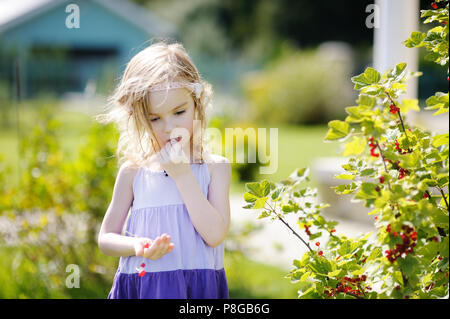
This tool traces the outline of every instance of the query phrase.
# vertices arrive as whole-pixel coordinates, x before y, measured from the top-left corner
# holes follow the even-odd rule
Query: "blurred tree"
[[[160,16],[174,23],[180,31],[180,39],[190,52],[204,54],[221,60],[227,57],[234,60],[238,56],[260,66],[279,57],[285,42],[300,49],[313,48],[325,41],[339,41],[346,42],[352,46],[355,52],[354,69],[352,73],[356,74],[372,63],[373,29],[366,27],[366,19],[372,12],[366,12],[367,5],[375,3],[375,0],[345,1],[327,1],[315,2],[307,0],[281,0],[277,1],[263,0],[246,1],[232,0],[194,0],[190,1],[176,0],[134,0],[135,2],[145,6]],[[419,86],[423,84],[428,88],[439,86],[438,79],[419,79]],[[424,73],[435,74],[440,71],[433,65],[420,66]],[[432,1],[420,0],[420,9],[429,9]],[[432,95],[427,88],[427,92],[419,91],[421,97]]]
[[[225,42],[231,48],[245,53],[253,58],[263,62],[277,55],[279,43],[288,40],[300,47],[314,46],[324,41],[345,41],[357,46],[370,46],[372,41],[372,30],[365,27],[366,14],[365,9],[367,5],[374,2],[370,0],[354,1],[350,7],[335,1],[323,2],[319,5],[306,0],[289,0],[271,1],[267,0],[245,1],[227,0],[223,1],[213,0],[196,0],[187,2],[180,0],[155,0],[151,1],[134,0],[138,3],[145,5],[151,10],[174,23],[182,30],[181,38],[190,37],[188,33],[194,30],[186,26],[204,21],[204,15],[208,16],[209,28],[202,28],[202,34],[216,30],[220,35],[214,42],[210,36],[201,40],[211,46],[223,47]],[[326,34],[326,39],[322,36]]]

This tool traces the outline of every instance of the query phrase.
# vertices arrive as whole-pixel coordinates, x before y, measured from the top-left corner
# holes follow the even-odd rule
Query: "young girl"
[[[115,122],[120,132],[117,152],[120,167],[114,188],[111,202],[101,226],[98,237],[99,248],[105,255],[121,257],[108,299],[123,298],[209,298],[229,298],[224,263],[224,241],[230,225],[229,190],[231,175],[231,167],[227,158],[212,154],[205,149],[206,108],[210,106],[212,91],[211,85],[201,79],[197,69],[181,44],[160,42],[147,47],[131,59],[127,66],[120,83],[111,98],[112,106],[109,112],[98,117],[101,123]]]

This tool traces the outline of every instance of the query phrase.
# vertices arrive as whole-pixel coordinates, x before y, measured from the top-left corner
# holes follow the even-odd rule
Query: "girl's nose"
[[[170,135],[170,134],[174,128],[173,122],[172,124],[170,121],[166,121],[164,124],[164,130],[165,134]]]

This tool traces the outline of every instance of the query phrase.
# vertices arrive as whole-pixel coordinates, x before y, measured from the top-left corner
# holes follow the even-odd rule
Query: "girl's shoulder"
[[[129,160],[127,160],[121,165],[120,170],[125,170],[129,172],[134,172],[138,170],[139,169],[139,165]]]
[[[207,153],[204,154],[204,159],[207,164],[210,174],[211,178],[214,175],[217,170],[223,170],[225,167],[225,170],[229,169],[230,165],[230,164],[229,160],[225,157],[220,155],[207,152]]]
[[[120,176],[126,176],[127,180],[128,180],[132,183],[139,169],[139,166],[136,164],[128,160],[127,161],[123,163],[120,167],[118,174]]]
[[[207,152],[204,157],[205,161],[209,164],[210,163],[213,165],[224,163],[229,163],[229,160],[225,157],[220,155]]]

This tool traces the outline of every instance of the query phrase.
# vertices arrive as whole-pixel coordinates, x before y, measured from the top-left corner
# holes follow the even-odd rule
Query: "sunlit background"
[[[326,213],[340,222],[338,230],[353,234],[372,230],[372,220],[364,206],[339,200],[330,187],[341,184],[332,177],[340,171],[341,150],[339,143],[323,143],[328,121],[347,117],[344,108],[355,104],[357,96],[350,79],[375,63],[374,28],[368,25],[371,1],[260,0],[256,1],[182,0],[86,0],[74,1],[52,0],[0,0],[0,298],[107,298],[119,260],[102,254],[97,245],[98,230],[111,198],[118,167],[114,154],[118,136],[115,127],[96,124],[92,118],[101,111],[127,63],[135,54],[153,42],[164,39],[182,42],[204,79],[213,84],[214,96],[210,125],[224,133],[226,128],[265,128],[269,138],[270,128],[278,128],[278,169],[272,174],[261,174],[259,169],[265,163],[233,163],[233,177],[230,196],[232,223],[226,243],[225,265],[231,298],[297,298],[298,287],[284,278],[294,258],[300,258],[304,250],[283,225],[257,218],[257,214],[241,208],[244,204],[245,183],[265,179],[276,182],[288,177],[296,168],[308,167],[311,179],[309,186],[318,188],[320,200],[332,204]],[[424,51],[415,50],[417,57],[408,57],[423,74],[409,92],[424,105],[424,100],[436,91],[446,91],[448,84],[445,70],[423,59]],[[415,18],[417,27],[407,31],[421,30],[419,9],[429,8],[430,1],[406,1],[412,7],[397,18],[393,9],[390,17],[398,22]],[[448,122],[433,122],[424,110],[420,118],[411,115],[409,120],[432,130],[448,130]],[[66,267],[71,264],[79,265],[80,271],[80,288],[68,288]],[[398,28],[380,35],[379,45],[385,49],[390,40],[401,43],[406,37],[398,39]],[[79,7],[79,26],[74,25],[70,3]],[[379,53],[377,65],[389,65]],[[258,147],[250,140],[246,140],[245,149]],[[397,56],[394,48],[386,54]]]

